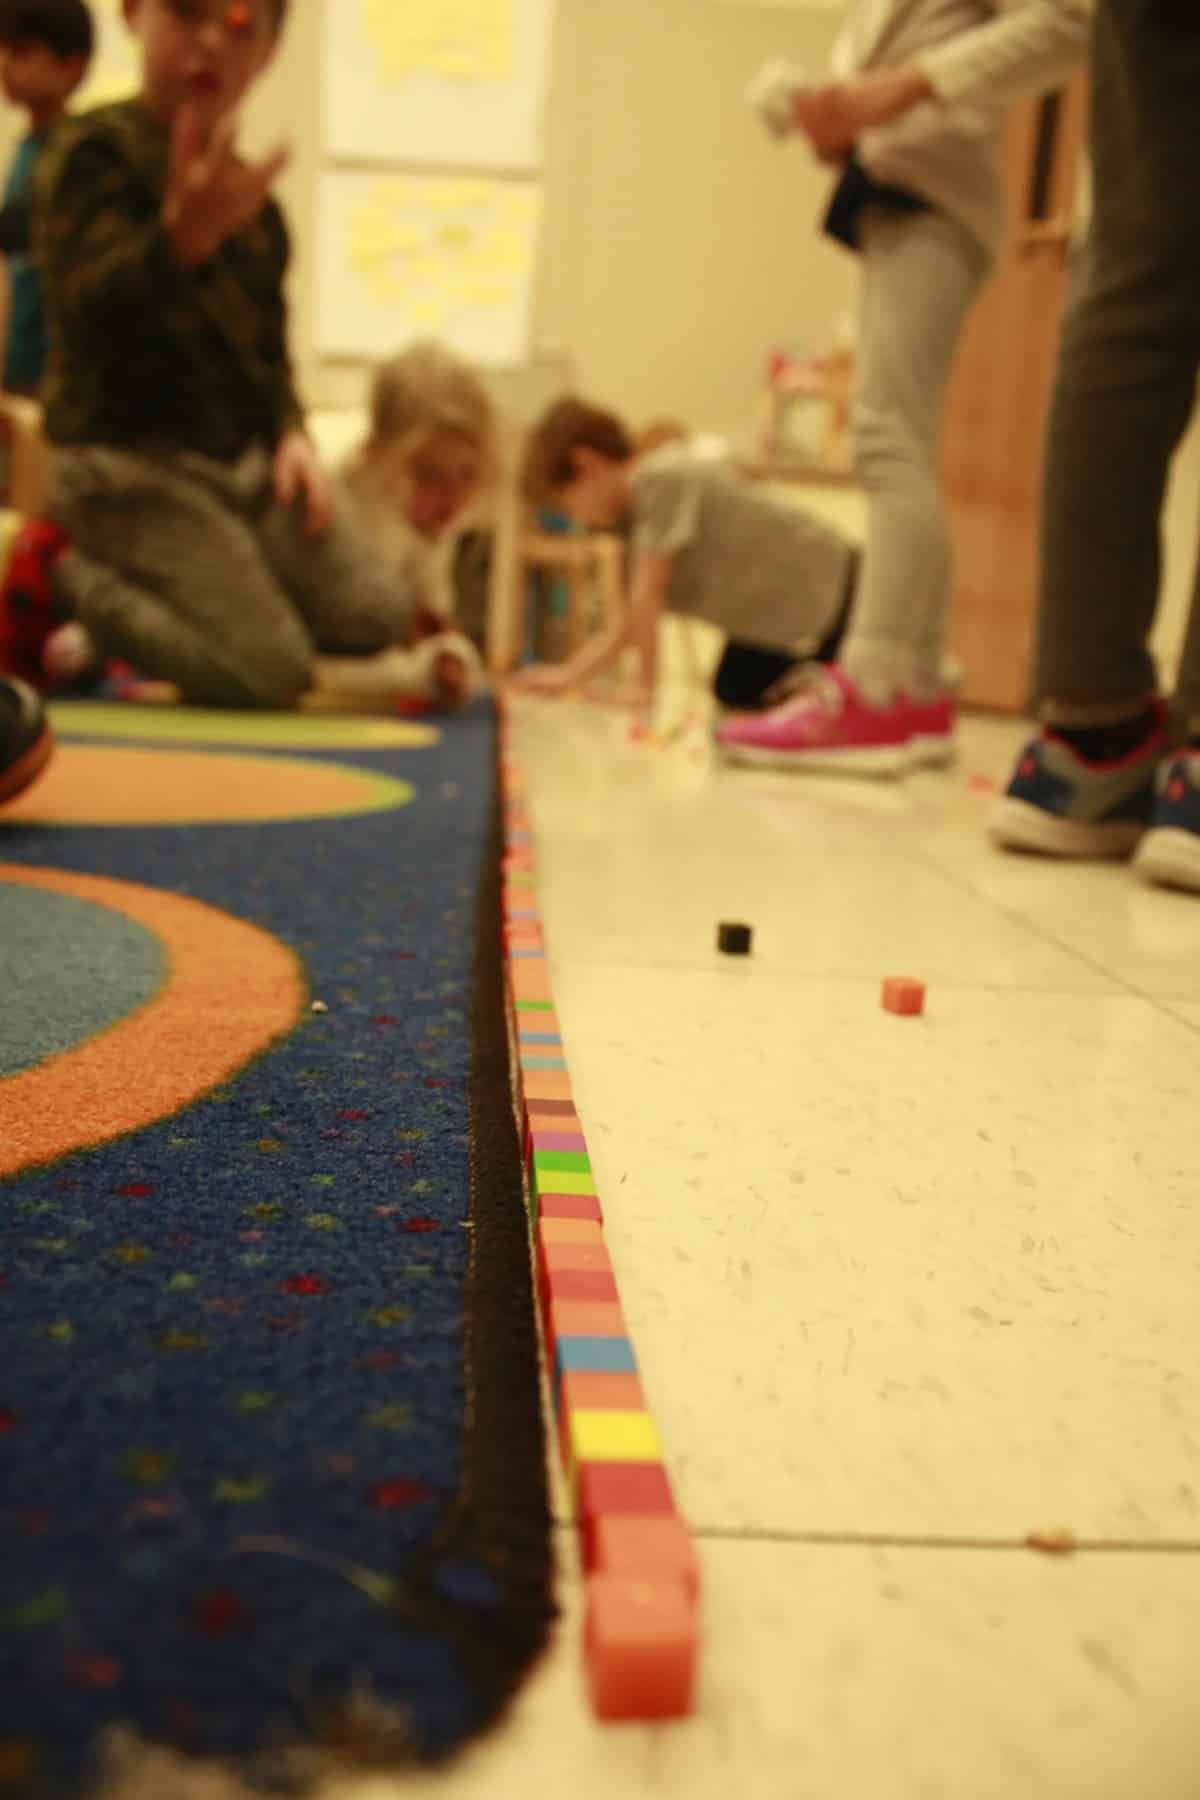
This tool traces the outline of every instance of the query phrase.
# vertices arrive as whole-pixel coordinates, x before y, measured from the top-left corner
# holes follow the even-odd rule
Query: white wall
[[[547,219],[536,307],[537,347],[572,354],[582,385],[638,418],[667,411],[699,425],[746,426],[751,422],[766,353],[776,341],[825,342],[834,313],[845,305],[853,277],[849,259],[819,241],[816,227],[829,180],[799,148],[776,149],[744,104],[743,89],[768,55],[783,54],[817,67],[826,62],[836,15],[693,0],[560,0],[547,143]],[[320,404],[348,398],[361,387],[361,373],[324,366],[313,352],[312,218],[320,158],[321,40],[319,0],[299,0],[276,67],[251,107],[247,140],[256,146],[285,135],[296,157],[282,188],[298,243],[294,301],[297,346],[308,392]]]

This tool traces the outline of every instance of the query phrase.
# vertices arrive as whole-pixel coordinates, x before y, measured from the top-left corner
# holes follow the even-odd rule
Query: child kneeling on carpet
[[[44,394],[47,431],[56,450],[50,521],[18,544],[5,595],[10,622],[18,614],[24,653],[67,612],[76,620],[75,658],[86,648],[175,686],[187,702],[217,706],[290,708],[306,698],[461,700],[475,665],[470,645],[448,632],[406,649],[417,621],[419,590],[375,559],[338,512],[333,488],[304,429],[288,353],[284,279],[290,250],[283,215],[269,193],[289,159],[284,149],[251,164],[236,152],[237,110],[275,52],[288,5],[279,0],[123,0],[124,18],[141,46],[142,86],[138,98],[88,114],[62,127],[37,174],[34,233],[46,291],[50,352]]]
[[[472,367],[442,345],[430,342],[415,344],[376,369],[371,386],[369,435],[340,471],[339,483],[347,521],[399,586],[416,590],[415,632],[422,638],[452,629],[457,615],[452,571],[460,533],[478,496],[495,476],[498,460],[498,429],[495,411],[484,382]]]
[[[648,717],[656,701],[658,619],[664,608],[718,626],[736,647],[736,667],[726,657],[718,678],[717,698],[739,705],[758,704],[767,685],[798,659],[831,655],[853,593],[858,553],[839,533],[745,479],[702,441],[667,442],[643,455],[619,417],[574,398],[557,403],[531,435],[525,477],[526,493],[591,529],[628,529],[633,553],[629,600],[625,615],[561,665],[529,667],[519,678],[519,686],[544,694],[560,694],[611,666],[630,645],[640,658],[637,706]]]

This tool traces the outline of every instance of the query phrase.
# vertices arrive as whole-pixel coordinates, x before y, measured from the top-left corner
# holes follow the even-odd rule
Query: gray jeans
[[[1131,715],[1158,691],[1158,676],[1149,645],[1160,589],[1160,522],[1169,463],[1193,412],[1200,358],[1200,43],[1196,0],[1099,0],[1093,38],[1091,142],[1095,173],[1094,221],[1064,328],[1049,429],[1042,523],[1042,571],[1034,698],[1044,719],[1061,725],[1103,723]],[[1194,596],[1177,700],[1182,724],[1200,728],[1200,606]]]
[[[300,514],[274,500],[268,454],[255,449],[231,466],[186,453],[158,458],[101,448],[71,448],[56,453],[50,514],[73,538],[57,576],[101,654],[131,663],[143,676],[173,682],[193,705],[290,708],[312,684],[315,656],[375,653],[405,640],[415,601],[340,519],[320,537],[307,537]]]
[[[863,259],[858,388],[854,415],[855,461],[868,497],[868,525],[862,575],[841,660],[868,697],[885,701],[901,690],[929,693],[940,688],[952,569],[950,536],[940,489],[939,462],[943,405],[951,366],[966,316],[988,271],[987,253],[965,228],[941,213],[901,214],[875,208],[863,218],[861,237]]]

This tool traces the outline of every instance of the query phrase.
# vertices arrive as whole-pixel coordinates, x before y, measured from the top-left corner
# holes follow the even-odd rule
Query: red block
[[[674,1497],[665,1468],[659,1463],[579,1463],[577,1474],[579,1511],[585,1534],[585,1565],[590,1568],[594,1561],[592,1536],[595,1521],[600,1517],[623,1514],[643,1517],[675,1513]]]
[[[919,1016],[925,1011],[926,990],[924,984],[916,980],[896,977],[886,979],[883,984],[882,995],[882,1006],[885,1011],[901,1016]]]
[[[551,1301],[619,1304],[619,1293],[612,1273],[597,1269],[565,1269],[548,1262],[544,1274],[544,1284]]]
[[[601,1720],[658,1720],[684,1717],[692,1710],[698,1655],[698,1618],[687,1588],[676,1582],[635,1580],[612,1575],[597,1575],[587,1582],[585,1649],[589,1688],[594,1711]]]
[[[598,1197],[589,1195],[539,1195],[539,1214],[542,1219],[575,1219],[602,1223],[603,1217]]]

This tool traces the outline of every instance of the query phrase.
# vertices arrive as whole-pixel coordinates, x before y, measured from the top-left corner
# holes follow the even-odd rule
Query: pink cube
[[[611,1575],[596,1575],[588,1581],[585,1644],[589,1686],[594,1712],[602,1720],[656,1720],[684,1717],[692,1711],[698,1650],[697,1612],[686,1589],[680,1582],[640,1580]]]

